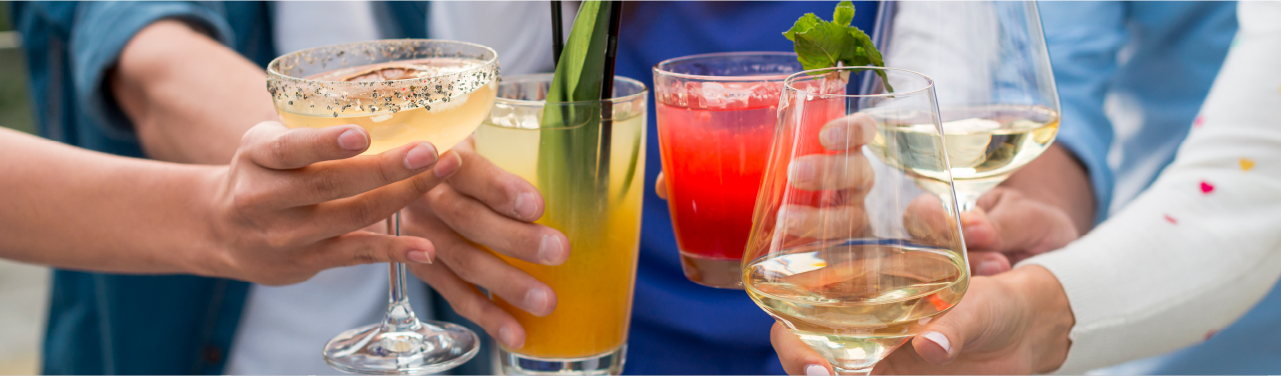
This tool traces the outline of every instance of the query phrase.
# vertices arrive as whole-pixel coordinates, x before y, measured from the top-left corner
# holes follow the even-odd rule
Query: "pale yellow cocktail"
[[[515,95],[511,86],[532,85],[549,76],[525,76],[503,79],[494,110],[476,132],[476,150],[498,166],[531,182],[542,192],[546,205],[545,214],[536,222],[562,231],[570,238],[571,254],[564,264],[556,266],[539,265],[500,255],[504,260],[549,285],[557,295],[557,308],[546,317],[536,317],[496,297],[495,301],[518,320],[527,332],[524,347],[502,351],[537,360],[568,362],[574,359],[594,359],[617,354],[625,346],[629,325],[641,226],[641,209],[644,189],[645,133],[645,94],[643,84],[630,80],[640,93],[618,100],[605,110],[614,113],[608,122],[570,122],[571,127],[541,125],[542,102],[513,100],[505,97]],[[618,366],[601,372],[621,372],[620,358]],[[522,372],[504,363],[505,372]]]

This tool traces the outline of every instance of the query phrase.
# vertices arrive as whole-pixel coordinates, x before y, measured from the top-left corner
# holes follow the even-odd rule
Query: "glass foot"
[[[626,344],[618,349],[599,355],[581,358],[563,359],[555,359],[527,356],[510,352],[504,349],[499,349],[499,361],[501,368],[501,374],[508,375],[618,375],[622,373],[626,354]]]
[[[742,259],[725,259],[711,258],[680,252],[682,268],[687,279],[704,286],[727,289],[743,289]]]
[[[345,331],[330,341],[324,348],[324,360],[332,367],[344,372],[368,375],[403,375],[436,373],[453,368],[473,358],[479,350],[479,340],[475,333],[461,326],[444,322],[424,321],[406,331],[383,331],[383,325],[378,324]]]

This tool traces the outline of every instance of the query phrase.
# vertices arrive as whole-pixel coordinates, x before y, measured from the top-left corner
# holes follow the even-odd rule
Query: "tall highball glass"
[[[567,261],[557,266],[535,264],[497,254],[504,260],[550,286],[558,294],[555,311],[544,317],[534,316],[496,296],[494,302],[516,318],[526,331],[525,345],[518,349],[502,348],[498,350],[502,374],[621,374],[625,357],[639,247],[644,177],[647,87],[635,80],[619,77],[615,79],[612,99],[562,103],[545,103],[553,75],[506,76],[498,87],[498,97],[489,116],[476,132],[476,151],[504,170],[519,175],[535,185],[545,198],[545,212],[537,222],[566,233],[572,250]]]
[[[268,89],[285,126],[317,128],[354,123],[366,129],[371,137],[371,145],[364,154],[377,154],[411,142],[430,141],[442,153],[469,136],[487,115],[494,100],[498,78],[497,53],[488,47],[453,41],[404,39],[361,42],[308,49],[277,57],[268,66]],[[389,307],[383,322],[343,332],[329,342],[323,349],[324,360],[334,368],[351,373],[385,375],[434,373],[450,369],[472,358],[478,352],[478,337],[471,331],[455,324],[417,320],[405,294],[405,266],[395,262],[390,267]],[[400,216],[399,212],[387,221],[389,233],[400,235]]]

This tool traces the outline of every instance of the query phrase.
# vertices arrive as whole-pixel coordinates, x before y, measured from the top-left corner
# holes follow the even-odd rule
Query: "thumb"
[[[977,250],[1007,253],[1019,253],[1038,254],[1059,248],[1076,239],[1079,235],[1070,217],[1062,210],[1043,202],[1025,197],[1019,192],[1011,189],[997,188],[980,199],[978,205],[983,210],[976,210],[962,215],[963,224],[967,245]]]
[[[968,346],[975,346],[989,328],[993,314],[998,314],[1003,311],[989,309],[993,303],[999,304],[1002,300],[998,298],[994,300],[986,299],[992,287],[987,278],[976,278],[972,281],[971,292],[949,312],[934,318],[912,341],[913,349],[928,362],[938,365],[946,364],[955,359]]]

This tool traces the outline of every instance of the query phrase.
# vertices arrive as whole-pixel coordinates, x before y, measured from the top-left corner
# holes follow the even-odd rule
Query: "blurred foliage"
[[[7,31],[12,29],[12,22],[8,14],[10,6],[9,2],[5,1],[0,1],[0,31]]]
[[[12,48],[0,48],[0,126],[11,128],[30,133],[34,132],[34,121],[31,113],[32,109],[28,97],[27,74],[24,58],[20,49]],[[12,23],[8,13],[11,5],[6,2],[0,1],[0,33],[5,33],[12,30]]]

